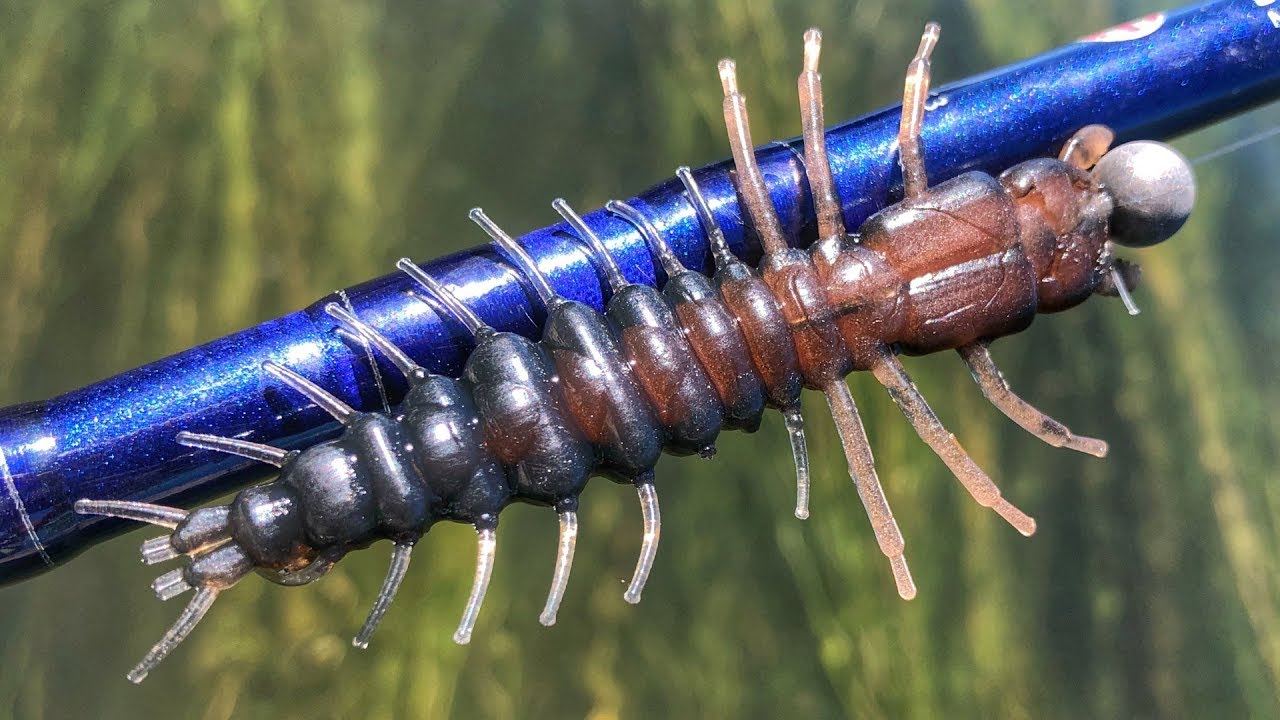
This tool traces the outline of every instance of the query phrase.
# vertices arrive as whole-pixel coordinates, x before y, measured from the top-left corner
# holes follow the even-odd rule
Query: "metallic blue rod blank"
[[[328,302],[343,302],[433,372],[457,373],[471,347],[468,333],[412,292],[412,281],[392,274],[331,295],[308,308],[44,402],[0,409],[0,584],[54,567],[93,543],[128,527],[123,521],[76,516],[71,505],[78,498],[143,500],[188,506],[238,487],[270,470],[241,459],[179,446],[173,438],[180,429],[243,438],[287,448],[302,448],[337,433],[329,416],[263,375],[261,364],[268,359],[292,368],[361,409],[377,410],[397,401],[406,388],[391,366],[339,333],[321,307]],[[1136,40],[1077,42],[1012,66],[935,90],[924,122],[923,144],[931,179],[936,182],[976,168],[995,173],[1028,157],[1053,153],[1076,128],[1099,122],[1116,129],[1120,139],[1169,138],[1280,97],[1280,18],[1251,0],[1205,3],[1167,14],[1158,29]],[[827,147],[847,226],[854,227],[901,195],[896,149],[899,109],[889,108],[828,130]],[[488,244],[424,265],[494,327],[534,335],[542,315],[536,296]],[[533,231],[519,239],[561,294],[601,308],[603,281],[584,249],[563,224]],[[801,245],[813,240],[815,229],[798,139],[761,147],[758,158],[788,237]],[[678,181],[670,179],[627,201],[649,217],[686,266],[707,269],[709,248]],[[585,215],[630,279],[654,284],[664,279],[645,245],[632,226],[600,210]],[[726,161],[695,172],[734,250],[749,259],[758,256],[753,234],[745,230]],[[1160,18],[1149,16],[1128,29],[1156,26]]]

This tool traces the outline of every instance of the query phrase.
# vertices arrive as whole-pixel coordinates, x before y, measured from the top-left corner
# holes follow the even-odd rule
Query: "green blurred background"
[[[640,607],[620,599],[641,537],[634,495],[600,481],[586,492],[577,567],[557,628],[536,623],[553,565],[556,524],[548,511],[516,506],[505,515],[495,578],[472,646],[449,641],[471,581],[475,534],[453,525],[432,531],[369,652],[348,645],[386,570],[386,546],[353,555],[323,581],[304,589],[282,589],[253,578],[223,596],[195,635],[138,688],[122,677],[179,612],[154,600],[135,546],[154,532],[137,532],[89,551],[64,568],[0,592],[0,714],[24,718],[135,717],[160,710],[174,717],[779,717],[1274,717],[1280,714],[1280,500],[1276,487],[1280,353],[1276,228],[1280,140],[1201,165],[1198,212],[1171,245],[1143,253],[1142,316],[1129,318],[1116,302],[1094,301],[996,345],[996,356],[1021,394],[1081,431],[1112,441],[1105,462],[1042,446],[986,405],[954,355],[909,361],[927,398],[1014,501],[1039,519],[1039,534],[1026,540],[970,500],[867,377],[852,379],[922,593],[902,603],[873,541],[820,397],[806,397],[815,474],[813,519],[794,520],[791,459],[776,415],[756,436],[725,436],[714,462],[667,459],[660,468],[665,527],[656,570]],[[387,272],[401,254],[426,259],[481,242],[464,211],[481,203],[512,232],[549,224],[553,194],[588,209],[667,177],[675,166],[725,157],[715,60],[737,57],[759,141],[798,132],[794,95],[802,30],[822,26],[829,121],[893,103],[924,20],[943,21],[934,77],[943,83],[1042,51],[1161,6],[1160,2],[973,0],[964,3],[819,0],[529,3],[56,1],[4,3],[0,21],[0,404],[45,398],[303,306],[327,292]],[[1180,141],[1193,157],[1279,122],[1270,108]]]

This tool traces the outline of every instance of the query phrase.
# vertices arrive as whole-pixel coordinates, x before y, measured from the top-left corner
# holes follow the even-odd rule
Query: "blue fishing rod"
[[[20,404],[0,411],[0,584],[52,569],[89,546],[128,527],[124,521],[76,515],[72,504],[79,498],[126,499],[191,506],[259,478],[265,466],[236,457],[183,447],[173,439],[181,429],[286,447],[302,448],[337,435],[338,427],[324,411],[265,377],[261,365],[270,360],[293,369],[360,409],[383,410],[400,400],[405,382],[385,360],[338,331],[322,307],[331,301],[344,305],[431,371],[456,375],[472,345],[467,331],[413,292],[413,280],[394,273],[329,295],[307,308],[43,402]],[[1082,126],[1098,122],[1116,129],[1118,142],[1139,138],[1167,139],[1280,97],[1280,9],[1271,0],[1228,0],[1140,18],[1022,62],[937,89],[931,97],[921,136],[931,179],[938,182],[976,168],[994,174],[1028,157],[1055,154],[1064,140]],[[900,109],[894,106],[828,129],[827,148],[847,227],[856,227],[873,213],[902,197],[896,141]],[[536,335],[542,312],[540,303],[491,245],[484,245],[424,264],[425,271],[449,287],[492,327]],[[561,295],[601,308],[605,299],[602,278],[566,224],[534,230],[518,239]],[[800,142],[792,139],[760,147],[757,157],[787,236],[804,245],[816,237]],[[626,201],[651,220],[686,267],[706,271],[711,263],[707,240],[678,179],[671,178]],[[659,285],[665,278],[635,226],[602,210],[584,215],[629,279]],[[749,260],[759,257],[754,235],[744,227],[728,161],[694,172],[735,253]]]

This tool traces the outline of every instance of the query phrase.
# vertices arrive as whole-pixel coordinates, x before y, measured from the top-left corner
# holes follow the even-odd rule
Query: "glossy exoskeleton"
[[[995,177],[975,171],[929,187],[919,140],[938,25],[929,24],[908,70],[898,139],[904,197],[847,235],[824,148],[818,31],[807,32],[799,90],[807,171],[820,237],[807,252],[788,246],[754,157],[745,104],[731,60],[720,62],[725,114],[741,200],[765,250],[754,271],[732,254],[690,170],[677,172],[713,250],[715,273],[710,278],[684,268],[643,214],[619,201],[607,207],[643,235],[669,279],[661,290],[627,281],[594,231],[560,199],[552,205],[591,253],[612,290],[605,313],[559,295],[523,248],[477,209],[471,213],[536,293],[548,313],[540,342],[490,327],[456,296],[406,259],[398,265],[474,337],[475,346],[459,379],[430,374],[346,307],[326,308],[346,333],[373,346],[395,364],[411,386],[402,404],[391,413],[362,412],[274,361],[262,364],[267,376],[306,396],[345,426],[340,438],[298,451],[184,431],[177,440],[184,445],[240,455],[280,467],[278,479],[240,492],[230,505],[187,511],[130,501],[80,500],[76,511],[130,518],[174,529],[172,534],[142,544],[148,564],[187,555],[189,564],[160,576],[152,586],[162,599],[195,589],[195,599],[128,677],[138,683],[192,630],[219,594],[253,570],[287,586],[314,581],[348,552],[384,539],[394,542],[391,569],[355,644],[364,648],[399,587],[415,544],[437,520],[468,523],[478,532],[479,549],[472,591],[454,640],[468,643],[492,572],[499,512],[515,500],[553,507],[560,518],[560,539],[551,590],[540,620],[554,624],[576,548],[578,498],[589,478],[600,474],[638,489],[645,537],[625,600],[638,602],[656,552],[660,525],[653,470],[661,453],[712,455],[721,429],[757,430],[766,406],[783,411],[797,467],[797,518],[809,515],[808,465],[799,399],[806,386],[826,395],[859,496],[903,598],[917,593],[904,556],[904,541],[880,485],[861,419],[844,377],[866,369],[886,388],[914,428],[982,506],[990,507],[1026,536],[1036,523],[1008,501],[938,420],[908,376],[897,356],[958,350],[987,399],[1022,427],[1048,443],[1102,457],[1108,448],[1103,441],[1075,435],[1013,394],[987,351],[990,340],[1026,329],[1037,313],[1065,310],[1096,294],[1121,296],[1128,307],[1138,268],[1114,256],[1116,244],[1140,248],[1167,239],[1185,222],[1195,195],[1190,168],[1177,151],[1157,142],[1133,142],[1110,150],[1111,130],[1087,126],[1067,141],[1058,158],[1030,159]]]

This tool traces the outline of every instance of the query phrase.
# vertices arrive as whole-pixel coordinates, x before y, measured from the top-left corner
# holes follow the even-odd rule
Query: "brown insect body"
[[[870,370],[879,362],[886,347],[911,355],[931,354],[1026,330],[1037,312],[1055,312],[1076,306],[1098,290],[1107,276],[1110,251],[1107,220],[1114,204],[1086,169],[1062,159],[1037,158],[1009,168],[998,179],[976,170],[919,191],[869,217],[855,234],[844,235],[839,217],[826,213],[827,232],[810,249],[809,260],[825,291],[825,300],[810,287],[813,279],[793,250],[782,263],[765,261],[761,269],[787,315],[798,347],[809,349],[805,375],[809,385],[820,389],[839,369]],[[1109,143],[1109,131],[1095,125],[1080,133],[1094,140],[1095,156],[1085,158],[1074,138],[1063,155],[1091,165],[1107,148],[1098,146],[1099,134]],[[833,357],[833,330],[838,330],[849,362]],[[820,85],[801,78],[801,93],[821,94]],[[810,174],[829,178],[829,171],[809,167]],[[826,202],[838,205],[833,195]]]
[[[1026,161],[995,177],[975,171],[929,187],[919,140],[937,25],[929,24],[908,70],[898,142],[905,198],[868,219],[855,235],[846,233],[824,146],[818,31],[806,33],[804,68],[799,79],[806,168],[821,238],[807,252],[788,246],[755,159],[745,105],[731,60],[720,63],[725,115],[740,197],[765,252],[755,271],[733,255],[690,170],[676,171],[712,249],[716,270],[712,278],[685,269],[644,214],[620,201],[606,206],[641,233],[669,277],[662,290],[628,281],[598,236],[562,199],[552,204],[599,264],[612,292],[605,313],[560,296],[527,252],[477,208],[471,214],[538,294],[548,313],[540,342],[488,326],[465,303],[407,259],[398,265],[473,335],[476,344],[459,379],[431,375],[345,307],[326,307],[345,332],[379,349],[405,376],[411,390],[395,413],[361,413],[306,378],[269,361],[263,372],[309,398],[347,428],[339,438],[295,453],[234,438],[181,433],[182,444],[251,458],[282,468],[278,479],[243,492],[228,506],[191,511],[119,500],[79,501],[77,511],[131,518],[171,528],[175,533],[143,543],[143,558],[150,564],[188,556],[189,564],[160,576],[152,586],[163,600],[194,588],[197,596],[128,677],[137,683],[187,635],[221,592],[255,569],[279,584],[305,584],[320,577],[346,553],[385,538],[395,543],[390,570],[355,644],[364,648],[398,589],[416,542],[440,519],[468,523],[477,530],[478,550],[472,591],[454,640],[468,643],[492,575],[499,512],[513,501],[554,507],[561,523],[556,565],[541,622],[554,625],[574,559],[579,496],[592,475],[635,485],[645,525],[641,551],[624,599],[638,603],[655,558],[661,525],[654,470],[661,453],[711,455],[721,429],[756,430],[766,406],[782,410],[796,465],[796,517],[809,516],[809,480],[800,397],[804,386],[821,391],[827,399],[853,481],[902,598],[915,597],[903,539],[879,481],[864,428],[845,376],[869,370],[900,407],[910,424],[980,505],[991,508],[1025,536],[1035,532],[1035,521],[1008,501],[934,414],[897,357],[957,349],[987,399],[1022,427],[1052,445],[1105,456],[1106,442],[1077,436],[1012,393],[988,352],[988,341],[1024,330],[1039,312],[1060,312],[1095,294],[1128,296],[1137,268],[1113,257],[1114,244],[1144,247],[1172,236],[1189,213],[1195,187],[1185,158],[1160,143],[1135,142],[1111,150],[1112,132],[1098,125],[1082,128],[1056,158]]]
[[[1069,139],[1058,158],[1033,159],[1008,169],[998,177],[975,171],[929,187],[920,138],[930,75],[929,56],[938,39],[939,26],[930,23],[907,73],[898,143],[905,198],[875,214],[853,234],[846,233],[825,150],[821,79],[817,72],[821,36],[815,29],[806,34],[804,68],[798,81],[803,129],[805,165],[819,227],[819,240],[805,253],[787,246],[753,154],[745,100],[738,91],[735,65],[727,60],[720,64],[726,124],[735,162],[739,192],[765,251],[758,272],[785,320],[803,383],[826,394],[854,478],[882,550],[891,561],[900,594],[909,598],[916,592],[903,556],[904,543],[878,481],[862,424],[843,377],[853,370],[869,371],[884,385],[919,434],[981,505],[992,508],[1025,535],[1035,532],[1035,522],[1011,504],[944,427],[920,395],[896,356],[957,350],[988,399],[1023,428],[1051,444],[1101,456],[1107,452],[1105,442],[1077,436],[1012,393],[987,351],[988,341],[1026,329],[1038,312],[1055,312],[1077,305],[1094,294],[1127,296],[1137,277],[1136,267],[1113,257],[1114,242],[1139,247],[1166,240],[1185,220],[1194,198],[1194,182],[1184,157],[1160,143],[1131,143],[1110,151],[1114,133],[1102,126],[1086,126]]]
[[[1037,312],[1055,312],[1081,303],[1096,291],[1105,275],[1106,215],[1111,203],[1094,184],[1075,178],[1070,192],[1061,192],[1062,179],[1074,175],[1071,167],[1058,160],[1037,160],[1011,168],[1000,179],[973,171],[928,189],[922,196],[888,207],[867,220],[854,237],[822,239],[812,249],[814,264],[822,278],[831,310],[825,314],[838,327],[857,370],[870,370],[880,356],[876,346],[898,347],[904,354],[923,355],[1015,333],[1027,328]],[[819,313],[809,316],[813,322],[821,322]]]

